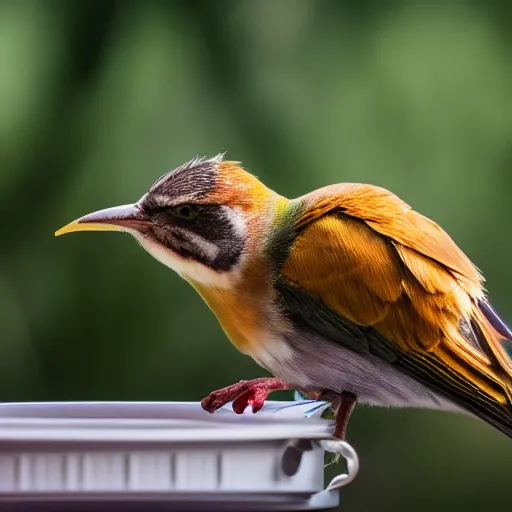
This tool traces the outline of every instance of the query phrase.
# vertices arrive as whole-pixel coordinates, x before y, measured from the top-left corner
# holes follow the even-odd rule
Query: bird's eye
[[[185,220],[191,220],[197,216],[198,212],[197,208],[194,205],[184,204],[183,205],[179,205],[174,208],[174,214],[179,218]]]

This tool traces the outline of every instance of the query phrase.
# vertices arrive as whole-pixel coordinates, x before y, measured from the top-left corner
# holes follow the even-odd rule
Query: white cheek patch
[[[182,277],[184,276],[204,285],[213,286],[220,288],[230,288],[238,275],[238,271],[224,272],[217,272],[196,261],[186,259],[157,243],[143,236],[138,232],[130,230],[130,232],[137,240],[145,250],[159,262],[178,273]]]
[[[220,249],[215,243],[211,242],[196,234],[188,230],[183,229],[179,229],[175,227],[175,230],[180,233],[192,243],[195,247],[199,247],[204,255],[208,260],[213,262],[217,257],[220,251]]]
[[[222,209],[226,216],[229,220],[231,225],[234,229],[237,235],[245,239],[246,235],[246,222],[242,212],[239,208],[232,208],[227,206],[223,206]]]

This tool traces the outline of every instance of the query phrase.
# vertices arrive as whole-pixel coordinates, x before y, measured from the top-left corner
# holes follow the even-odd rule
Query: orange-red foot
[[[263,406],[265,401],[271,392],[291,389],[289,384],[277,378],[258,378],[247,381],[242,381],[222,389],[213,392],[201,401],[202,408],[208,412],[212,413],[228,403],[233,402],[232,406],[235,413],[242,414],[250,404],[254,413],[258,412]]]

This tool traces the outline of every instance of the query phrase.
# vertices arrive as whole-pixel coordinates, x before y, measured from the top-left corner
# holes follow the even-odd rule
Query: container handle
[[[347,465],[347,473],[343,473],[338,475],[333,478],[327,487],[325,491],[333,491],[345,486],[355,479],[359,470],[359,459],[357,453],[353,447],[345,441],[333,439],[327,439],[318,441],[319,446],[325,451],[331,453],[340,454],[345,458]]]

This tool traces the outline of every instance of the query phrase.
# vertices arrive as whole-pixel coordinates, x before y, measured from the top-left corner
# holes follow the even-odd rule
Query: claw
[[[228,403],[233,402],[232,406],[235,413],[242,414],[250,404],[254,413],[258,412],[264,405],[266,399],[271,392],[279,390],[289,390],[290,386],[285,382],[276,378],[259,378],[249,381],[241,381],[231,386],[213,392],[201,401],[202,408],[208,412],[212,413],[219,409]]]
[[[232,407],[236,414],[242,414],[245,410],[250,404],[253,392],[249,389],[236,398],[233,402]]]
[[[254,400],[252,404],[252,412],[255,413],[256,413],[262,409],[264,405],[266,397],[264,399],[258,400]]]

